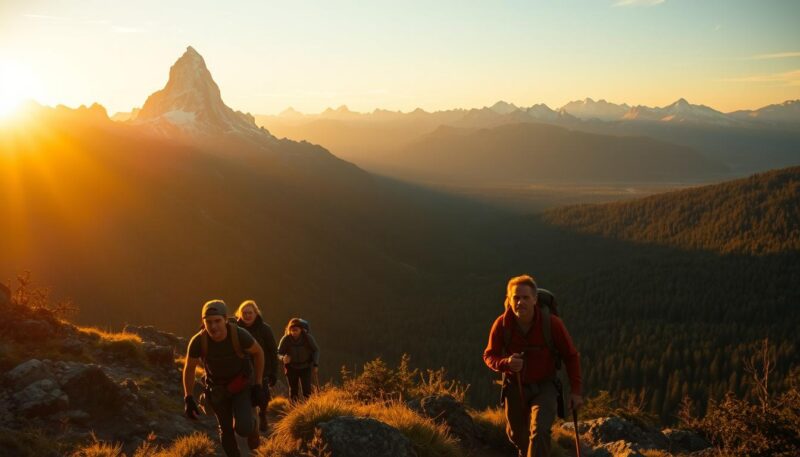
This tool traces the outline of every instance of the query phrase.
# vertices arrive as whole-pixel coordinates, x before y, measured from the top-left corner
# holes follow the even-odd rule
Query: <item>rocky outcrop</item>
[[[97,365],[72,362],[31,359],[20,364],[6,374],[4,380],[12,389],[12,398],[18,412],[26,416],[35,417],[49,416],[71,408],[89,412],[96,416],[111,415],[117,413],[124,404],[122,389]]]
[[[28,385],[21,390],[13,394],[12,397],[17,406],[17,411],[21,414],[28,417],[43,416],[50,415],[68,409],[69,401],[67,395],[62,391],[57,383],[51,379],[40,379]]]
[[[160,346],[167,346],[173,348],[177,353],[182,353],[186,350],[187,344],[186,339],[167,332],[161,331],[152,326],[144,326],[126,325],[123,330],[123,332],[138,335],[144,342],[148,342]]]
[[[464,444],[471,445],[476,443],[479,432],[471,417],[467,412],[463,404],[450,395],[432,395],[410,401],[408,405],[411,409],[422,415],[430,418],[437,422],[447,425],[451,433],[456,437]]]
[[[581,438],[582,454],[593,457],[641,457],[649,450],[659,451],[667,455],[684,455],[709,449],[710,445],[697,434],[689,431],[669,429],[662,431],[618,417],[606,417],[578,423],[578,430]],[[570,421],[561,425],[562,429],[571,435],[574,434],[574,426]]]
[[[318,424],[319,438],[326,451],[330,453],[331,457],[361,457],[365,456],[378,457],[416,457],[411,442],[398,430],[375,419],[359,417],[343,416]]]

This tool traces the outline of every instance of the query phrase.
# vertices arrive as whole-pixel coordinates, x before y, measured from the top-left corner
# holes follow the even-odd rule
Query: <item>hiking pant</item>
[[[520,398],[518,386],[514,380],[507,386],[505,394],[505,414],[507,422],[506,432],[509,438],[519,451],[519,456],[536,457],[549,457],[551,448],[551,428],[557,414],[557,391],[552,379],[540,383],[524,384],[522,390],[524,399]]]
[[[235,434],[246,437],[256,431],[256,424],[251,403],[251,395],[249,384],[242,391],[235,394],[229,393],[224,386],[212,386],[209,395],[209,399],[211,403],[219,425],[220,442],[227,457],[240,457],[240,452],[236,441]]]
[[[299,369],[293,368],[289,366],[286,371],[286,374],[290,391],[290,397],[293,402],[299,399],[299,384],[302,384],[302,392],[304,398],[309,398],[311,391],[311,384],[312,368],[311,366]]]

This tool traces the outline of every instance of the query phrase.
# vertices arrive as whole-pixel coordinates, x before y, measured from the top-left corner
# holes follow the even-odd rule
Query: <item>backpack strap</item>
[[[203,360],[204,364],[208,354],[208,334],[204,328],[200,334],[200,346],[201,344],[200,353],[201,359]]]
[[[237,357],[244,358],[244,354],[241,348],[238,332],[237,325],[232,323],[228,323],[228,331],[230,332],[232,344]],[[209,337],[207,331],[203,329],[200,335],[200,356],[205,365],[208,353]]]
[[[545,306],[540,307],[542,318],[542,332],[545,343],[547,347],[554,356],[556,364],[556,370],[561,369],[561,357],[556,347],[552,336],[551,319],[551,313],[549,307]]]
[[[242,351],[239,339],[238,330],[238,325],[234,323],[228,323],[228,330],[231,335],[231,339],[235,353],[240,358],[244,358],[244,355]]]

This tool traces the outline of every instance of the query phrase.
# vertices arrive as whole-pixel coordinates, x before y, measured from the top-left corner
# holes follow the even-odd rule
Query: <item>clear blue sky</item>
[[[663,106],[681,97],[725,111],[757,107],[800,97],[800,1],[642,0],[435,1],[221,1],[1,0],[0,5],[0,62],[27,75],[25,89],[42,103],[76,105],[100,102],[112,113],[141,105],[147,96],[165,85],[169,67],[190,44],[202,54],[230,106],[253,113],[276,113],[289,106],[308,113],[345,104],[359,112],[380,108],[408,111],[418,107],[430,110],[489,105],[501,99],[525,106],[542,102],[556,108],[571,100],[593,97],[621,103]]]

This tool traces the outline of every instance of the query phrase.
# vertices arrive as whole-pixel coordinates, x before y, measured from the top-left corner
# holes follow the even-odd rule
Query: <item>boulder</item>
[[[691,431],[675,429],[665,429],[662,432],[669,442],[669,450],[674,453],[691,453],[703,450],[711,447],[711,444],[698,434]]]
[[[84,353],[85,345],[81,340],[76,337],[68,337],[63,339],[61,343],[60,348],[63,353],[75,355],[79,355]]]
[[[12,331],[12,337],[17,341],[26,342],[24,341],[38,342],[50,340],[56,336],[56,329],[48,322],[43,320],[25,319],[15,324]]]
[[[640,426],[620,417],[607,417],[579,423],[579,430],[583,435],[587,442],[595,447],[619,441],[634,443],[640,447],[646,449],[667,449],[669,445],[668,439],[658,431]]]
[[[170,346],[164,346],[155,344],[151,342],[145,342],[143,345],[143,349],[148,361],[154,365],[163,366],[173,366],[175,362],[175,350]]]
[[[16,390],[23,389],[32,383],[44,379],[54,379],[54,374],[48,362],[44,362],[37,359],[30,359],[18,365],[5,375],[5,381]]]
[[[14,393],[12,397],[17,405],[17,409],[20,414],[30,417],[43,416],[54,414],[67,409],[69,402],[68,396],[62,391],[54,380],[50,379],[42,379],[32,383],[19,392]]]
[[[94,415],[100,415],[113,413],[119,411],[124,402],[124,397],[121,392],[122,388],[113,381],[98,365],[77,363],[61,362],[63,368],[57,372],[62,389],[69,395],[71,408],[86,411]]]
[[[126,325],[123,330],[124,332],[138,335],[143,341],[153,343],[159,346],[168,346],[174,349],[180,353],[182,353],[186,350],[187,342],[185,338],[179,337],[171,333],[161,331],[152,326],[142,326]]]
[[[418,399],[414,399],[408,403],[409,407],[424,416],[431,418],[436,422],[446,424],[450,430],[452,434],[465,444],[475,444],[480,433],[478,429],[462,404],[453,397],[449,395],[432,395]]]
[[[343,416],[318,424],[321,442],[332,457],[361,457],[365,456],[378,457],[417,457],[410,440],[395,428],[371,418]]]
[[[632,443],[622,440],[618,440],[618,441],[607,443],[598,448],[594,449],[591,454],[591,457],[645,457],[640,447],[634,443]]]

